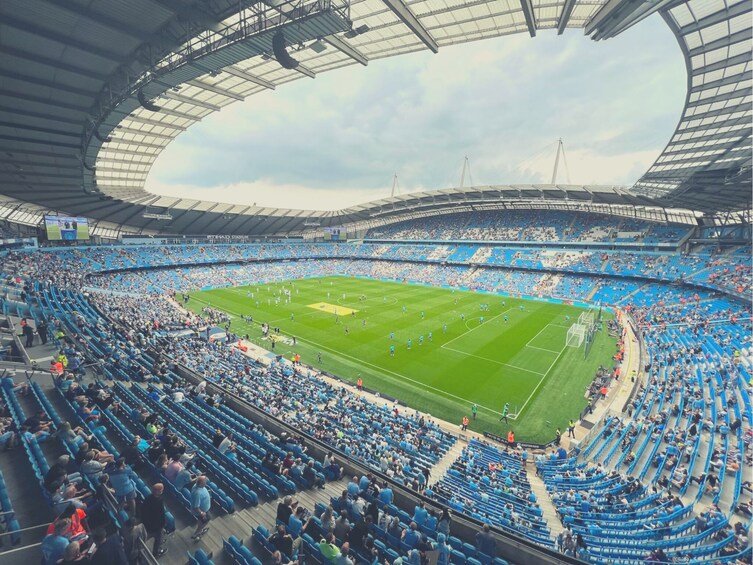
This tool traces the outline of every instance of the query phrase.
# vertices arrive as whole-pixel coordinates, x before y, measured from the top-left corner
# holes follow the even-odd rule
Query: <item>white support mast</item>
[[[462,169],[460,181],[459,188],[464,188],[466,172],[466,170],[468,175],[470,184],[469,185],[471,188],[473,185],[473,183],[471,171],[470,164],[468,156],[465,156]]]
[[[553,172],[551,184],[555,186],[558,170],[559,164],[560,154],[563,150],[563,142],[561,138],[559,138],[558,142],[556,155]]]

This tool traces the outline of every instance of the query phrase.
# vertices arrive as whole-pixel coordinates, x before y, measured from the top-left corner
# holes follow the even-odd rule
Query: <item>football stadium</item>
[[[753,399],[751,209],[753,3],[749,0],[518,0],[3,0],[0,11],[0,563],[123,565],[408,564],[412,565],[655,564],[751,564],[750,530],[753,517]],[[578,33],[598,51],[644,25],[658,26],[673,42],[671,55],[684,63],[679,120],[627,186],[613,159],[615,184],[571,184],[562,139],[558,140],[551,183],[518,183],[502,165],[492,184],[474,184],[466,156],[459,185],[400,191],[398,179],[377,197],[338,207],[338,193],[319,208],[222,203],[177,187],[169,196],[151,189],[160,162],[215,174],[221,138],[243,128],[234,110],[258,98],[271,116],[289,84],[320,84],[338,68],[377,78],[378,60],[412,61],[397,77],[414,76],[428,58],[461,52],[464,44],[548,37]],[[443,146],[470,139],[491,145],[481,125],[461,126],[459,116],[445,116],[442,135],[424,139],[433,169],[445,167]],[[507,87],[566,61],[525,59],[526,43],[517,42],[507,55],[519,66]],[[314,156],[336,148],[320,136],[290,145],[308,161],[312,179],[325,168]],[[636,105],[653,124],[666,81],[647,76],[648,97]],[[566,110],[545,116],[533,107],[506,108],[527,124],[574,121]],[[201,128],[201,144],[193,159],[162,155]],[[343,78],[337,101],[329,101],[326,116],[332,123],[356,89]],[[244,159],[271,168],[288,163],[253,150]],[[296,187],[268,189],[279,202],[297,203]],[[432,105],[407,88],[398,92],[400,104]],[[623,55],[639,68],[654,60],[637,50]],[[617,131],[594,136],[599,145],[633,135]],[[353,168],[337,186],[357,185],[363,177]],[[494,60],[488,53],[472,57],[474,65]],[[609,101],[607,113],[631,104]],[[584,89],[600,90],[597,73]],[[413,139],[392,148],[408,153]],[[380,106],[376,89],[366,104]],[[381,166],[383,155],[363,155]]]

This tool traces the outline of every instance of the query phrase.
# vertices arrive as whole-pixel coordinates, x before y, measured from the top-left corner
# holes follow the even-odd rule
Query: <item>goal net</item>
[[[578,324],[588,327],[592,326],[595,321],[595,315],[591,312],[585,312],[581,313],[578,319]]]
[[[571,347],[580,347],[583,343],[585,339],[587,331],[587,326],[583,324],[579,323],[575,323],[568,329],[566,341],[566,346]]]

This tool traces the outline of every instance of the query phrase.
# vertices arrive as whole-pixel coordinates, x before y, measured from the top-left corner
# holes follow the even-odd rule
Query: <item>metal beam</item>
[[[0,76],[4,76],[8,78],[48,88],[55,90],[59,90],[87,98],[91,98],[95,96],[97,92],[93,90],[86,90],[71,86],[34,77],[29,76],[9,70],[0,69]]]
[[[113,187],[119,186],[117,183],[136,181],[140,181],[144,180],[148,173],[132,172],[124,172],[124,174],[133,175],[137,175],[143,178],[130,178],[103,176],[97,175],[97,180],[99,188],[104,190]],[[136,187],[127,187],[131,189]]]
[[[22,181],[8,181],[0,180],[0,185],[19,185],[19,184],[35,186],[47,186],[62,189],[56,192],[64,192],[63,187],[76,187],[80,186],[80,180],[76,179],[76,183],[56,182],[32,182],[28,180]]]
[[[120,64],[127,64],[129,59],[125,55],[99,47],[90,43],[83,42],[62,33],[38,26],[30,22],[16,18],[6,13],[2,16],[4,25],[5,24],[20,30],[37,36],[49,40],[78,49],[86,53],[98,56]]]
[[[687,104],[686,108],[708,104],[750,96],[753,92],[753,87],[747,85],[746,87],[713,96],[708,96],[691,101]]]
[[[4,158],[0,157],[0,163],[8,163],[16,165],[31,167],[23,170],[34,171],[39,168],[54,168],[64,170],[80,170],[80,165],[63,165],[52,163],[46,163],[37,159],[32,161]]]
[[[205,83],[199,80],[191,80],[186,82],[186,84],[211,92],[239,101],[244,101],[245,97],[239,94],[233,92],[221,87]]]
[[[88,108],[81,106],[58,101],[49,100],[42,97],[31,95],[27,93],[20,93],[11,91],[4,89],[0,89],[0,96],[5,96],[22,100],[29,102],[33,102],[45,105],[86,113],[88,112]]]
[[[695,76],[723,69],[740,64],[750,62],[753,57],[752,51],[747,50],[744,52],[735,56],[723,59],[719,61],[698,67],[695,67],[692,71],[692,76]]]
[[[681,3],[685,3],[685,0],[656,0],[658,1],[640,3],[628,13],[621,17],[611,18],[611,21],[605,23],[592,38],[596,40],[612,38],[656,12],[660,10],[669,10],[675,7]]]
[[[696,85],[690,89],[690,93],[700,92],[705,90],[717,88],[733,84],[737,84],[750,85],[750,72],[744,72],[734,75],[726,76],[726,77],[706,83]]]
[[[27,61],[33,62],[53,68],[58,69],[95,80],[104,81],[108,79],[108,75],[81,68],[76,66],[49,58],[7,45],[0,45],[0,53],[23,59]]]
[[[740,144],[741,139],[745,139],[750,136],[750,130],[747,135],[741,136],[735,136],[735,138],[722,143],[705,145],[703,147],[689,148],[673,150],[669,150],[665,149],[661,155],[677,155],[701,152],[721,150],[725,151]],[[695,141],[688,141],[684,143],[692,143]]]
[[[130,26],[121,21],[117,21],[105,15],[93,12],[91,9],[81,7],[72,2],[68,1],[58,2],[60,1],[42,0],[56,8],[63,10],[94,23],[126,35],[128,35],[143,42],[147,42],[152,39],[149,35],[138,29]]]
[[[16,109],[5,106],[0,106],[0,112],[4,112],[18,116],[24,116],[39,119],[58,122],[76,126],[82,129],[83,125],[81,120],[68,119],[55,114],[48,114],[39,112],[35,112],[24,109]]]
[[[195,116],[190,115],[179,111],[170,109],[163,106],[160,110],[153,113],[158,115],[160,114],[169,115],[175,117],[189,120],[194,121],[201,121],[201,117]],[[163,127],[172,127],[167,125],[166,125]],[[114,112],[118,112],[115,109]]]
[[[51,177],[57,179],[66,179],[80,181],[80,174],[61,174],[58,172],[41,172],[26,170],[18,170],[14,171],[6,171],[1,174],[8,175],[8,174],[23,177],[26,183],[33,183],[33,179],[37,177],[42,178],[46,178]]]
[[[562,35],[566,28],[576,2],[576,0],[566,0],[564,5],[558,21],[557,31],[558,35]]]
[[[171,141],[176,137],[174,136],[154,133],[146,131],[141,131],[136,129],[132,129],[124,126],[118,126],[110,133],[113,134],[122,133],[162,139]],[[126,143],[130,143],[129,141],[118,138],[114,138],[113,141]]]
[[[532,38],[536,36],[536,24],[534,12],[532,2],[531,0],[520,0],[520,4],[523,12],[526,23],[528,28],[529,34]]]
[[[0,150],[4,153],[9,153],[9,156],[14,157],[17,155],[32,155],[36,157],[54,158],[59,159],[70,160],[73,156],[69,153],[60,154],[47,151],[41,151],[14,147],[12,148],[1,148]]]
[[[125,119],[142,124],[147,125],[158,127],[168,128],[180,131],[186,131],[186,127],[154,120],[140,116],[132,115],[127,115]]]
[[[429,48],[433,52],[437,54],[439,47],[436,41],[429,32],[402,0],[382,0],[387,7]]]
[[[134,166],[146,167],[147,171],[142,171],[134,169],[118,168],[108,167],[100,165],[96,167],[97,174],[104,173],[132,174],[148,174],[150,166],[148,163],[142,164],[131,162]]]
[[[702,143],[708,141],[713,141],[725,139],[735,139],[739,137],[749,125],[747,124],[741,124],[740,129],[734,130],[724,133],[717,133],[692,137],[687,139],[675,139],[679,132],[676,132],[672,139],[667,145],[667,149],[670,147],[680,145],[698,143]]]
[[[24,131],[30,131],[60,136],[76,138],[76,139],[80,138],[80,131],[79,133],[35,126],[13,122],[0,121],[0,127],[4,127],[20,129]]]
[[[753,8],[753,0],[743,0],[743,1],[711,14],[692,23],[679,28],[678,33],[683,36],[722,22],[727,21],[733,18],[750,12]]]
[[[349,44],[348,42],[336,35],[331,35],[324,38],[325,41],[363,66],[368,66],[368,58],[358,50]]]
[[[316,77],[316,73],[308,68],[301,64],[298,64],[295,68],[295,70],[307,76],[312,79]]]
[[[275,85],[270,82],[255,76],[246,71],[237,68],[233,66],[229,66],[222,69],[222,71],[237,77],[248,81],[268,89],[275,90]]]
[[[709,110],[692,115],[685,115],[683,118],[683,123],[695,120],[699,120],[705,118],[714,118],[718,116],[730,116],[742,110],[750,110],[750,103],[747,108],[739,108],[740,104],[736,104],[733,106],[728,106],[724,108],[720,108],[717,110]],[[719,126],[710,124],[706,126],[701,126],[701,128],[712,129]],[[738,116],[737,118],[731,118],[737,120],[742,119]],[[750,120],[749,116],[748,120]]]
[[[745,41],[749,41],[753,35],[753,28],[748,28],[723,37],[719,39],[697,47],[688,51],[686,56],[691,58],[695,56],[709,52],[719,48],[726,47]]]
[[[0,139],[17,142],[23,142],[27,143],[40,144],[52,146],[69,148],[76,149],[80,149],[80,144],[71,144],[67,143],[55,142],[49,140],[29,138],[22,137],[16,136],[12,136],[0,134]]]
[[[120,138],[113,138],[109,143],[124,145],[128,145],[160,149],[164,149],[166,145],[155,144],[151,143],[132,140],[128,140]],[[113,149],[116,151],[119,149]]]
[[[216,105],[194,99],[188,96],[181,95],[172,91],[173,90],[169,90],[159,95],[162,97],[174,100],[183,103],[191,104],[191,105],[213,111],[218,111],[222,108]]]
[[[159,154],[149,154],[152,159],[147,161],[143,161],[135,162],[130,159],[121,159],[114,157],[106,157],[98,155],[96,161],[98,163],[121,163],[129,165],[142,166],[146,166],[150,167],[158,155]],[[121,170],[126,171],[129,169],[118,169]]]
[[[105,146],[102,146],[99,151],[97,156],[97,160],[101,159],[106,160],[108,158],[100,156],[102,152],[107,152],[119,154],[123,154],[156,158],[158,154],[150,153],[146,153],[138,151],[122,149],[111,149]]]

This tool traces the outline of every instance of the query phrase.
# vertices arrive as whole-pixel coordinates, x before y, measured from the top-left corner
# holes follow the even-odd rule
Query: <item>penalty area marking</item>
[[[452,339],[444,343],[441,347],[445,349],[447,345],[476,330],[484,326],[488,323],[502,316],[514,308],[510,308],[508,309],[480,324],[479,325],[469,329],[468,331],[464,332]],[[478,319],[474,317],[473,319]]]
[[[509,367],[530,373],[540,376],[543,376],[547,373],[542,373],[521,367],[489,358],[469,353],[464,351],[442,346],[442,348],[451,351],[456,352],[463,355],[472,357],[494,363],[500,365]]]
[[[507,416],[515,421],[519,415],[523,413],[527,405],[533,397],[537,392],[541,385],[546,379],[546,378],[556,364],[560,358],[562,354],[567,348],[567,346],[563,346],[562,350],[559,353],[555,359],[547,370],[543,375],[527,399],[517,413],[513,416]]]
[[[543,326],[535,336],[529,340],[525,346],[530,348],[549,352],[558,354],[561,353],[561,350],[553,350],[536,346],[531,346],[530,343],[534,341],[540,334],[550,326],[563,327],[558,324],[548,323],[547,325]]]

